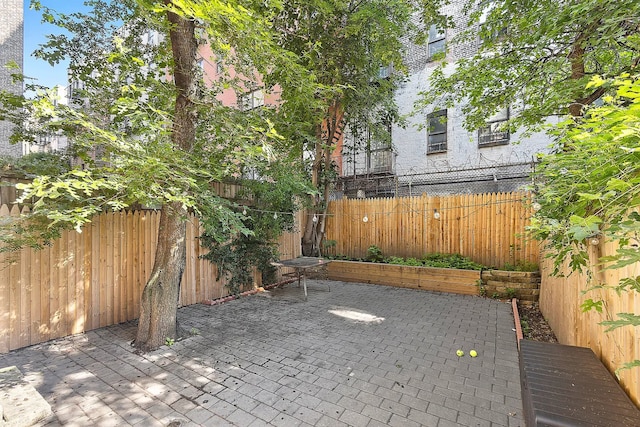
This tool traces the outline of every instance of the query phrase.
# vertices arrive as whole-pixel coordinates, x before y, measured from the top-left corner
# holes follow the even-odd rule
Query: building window
[[[509,144],[510,135],[508,130],[504,127],[509,118],[509,109],[506,108],[499,111],[487,120],[487,126],[484,127],[478,130],[478,147],[484,147]]]
[[[381,79],[386,79],[390,77],[392,75],[393,71],[393,66],[391,65],[387,65],[389,66],[380,67],[378,73],[378,77]]]
[[[367,137],[368,141],[367,158],[367,168],[369,173],[391,173],[393,168],[393,152],[391,148],[391,140],[392,124],[391,120],[384,120],[377,125],[375,129],[369,128]]]
[[[428,123],[427,146],[427,154],[446,152],[447,150],[447,109],[434,112],[428,115]]]
[[[431,25],[429,29],[428,48],[428,58],[431,60],[436,58],[433,57],[440,53],[444,53],[446,46],[446,31],[440,28],[435,25]]]
[[[204,71],[205,63],[204,59],[202,58],[201,58],[197,60],[197,67],[202,70]]]
[[[241,110],[246,111],[254,109],[264,105],[264,95],[262,90],[258,89],[244,94],[240,96],[239,101],[239,106]]]
[[[223,62],[222,60],[218,60],[216,63],[216,73],[219,75],[223,73]]]
[[[157,33],[153,31],[149,31],[147,34],[147,44],[153,46],[157,45]]]

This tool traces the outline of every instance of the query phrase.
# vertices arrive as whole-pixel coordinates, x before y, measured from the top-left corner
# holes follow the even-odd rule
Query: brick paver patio
[[[51,405],[54,413],[43,425],[88,426],[361,426],[523,426],[517,350],[510,304],[489,299],[362,284],[309,280],[309,299],[305,303],[297,286],[248,297],[218,306],[195,305],[178,310],[182,326],[196,335],[144,356],[135,355],[130,344],[135,335],[135,323],[122,324],[0,355],[0,367],[16,365]],[[477,349],[478,358],[467,356],[470,349]],[[466,352],[461,359],[455,353],[459,348]]]

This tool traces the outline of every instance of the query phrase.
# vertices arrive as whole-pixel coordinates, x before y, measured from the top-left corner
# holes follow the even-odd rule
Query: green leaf
[[[633,313],[619,313],[616,315],[620,318],[618,320],[606,321],[601,322],[600,324],[608,327],[604,332],[609,332],[624,326],[634,326],[632,327],[640,326],[640,316]]]
[[[637,359],[630,362],[628,362],[624,363],[620,368],[616,369],[615,373],[616,377],[620,378],[619,373],[624,370],[632,369],[633,368],[640,367],[640,360]]]
[[[602,313],[602,311],[603,301],[595,301],[591,299],[587,299],[580,305],[582,312],[586,312],[595,309],[598,313]]]

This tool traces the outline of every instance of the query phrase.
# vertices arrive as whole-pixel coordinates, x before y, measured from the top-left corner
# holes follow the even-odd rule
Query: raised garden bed
[[[401,287],[471,295],[480,295],[479,281],[482,273],[478,270],[465,270],[441,268],[407,266],[379,263],[333,260],[327,267],[328,280],[378,284]]]
[[[483,295],[490,297],[495,297],[500,298],[505,297],[518,299],[520,303],[526,305],[536,303],[539,299],[541,276],[539,272],[504,271],[502,270],[483,270],[481,276],[483,284]]]
[[[522,272],[491,270],[469,270],[446,268],[420,267],[380,263],[334,260],[326,267],[327,279],[332,280],[376,284],[470,295],[479,295],[498,298],[510,298],[515,297],[526,303],[532,303],[538,300],[540,277],[538,272]]]

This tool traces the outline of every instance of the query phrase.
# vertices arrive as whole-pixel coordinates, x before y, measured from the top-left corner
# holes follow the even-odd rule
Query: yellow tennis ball
[[[464,352],[463,351],[459,349],[459,350],[456,351],[457,356],[460,357],[464,356]]]
[[[475,350],[471,350],[469,353],[471,357],[475,357],[477,356],[477,352]]]

